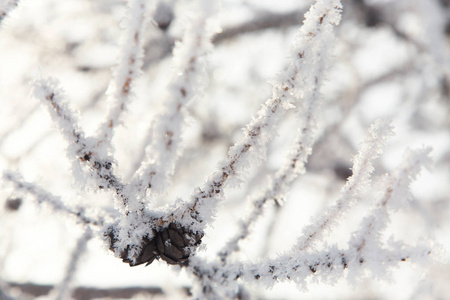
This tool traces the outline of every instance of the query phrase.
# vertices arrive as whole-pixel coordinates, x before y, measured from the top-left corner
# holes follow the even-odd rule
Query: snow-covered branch
[[[150,18],[154,5],[150,5],[148,0],[131,0],[128,4],[128,9],[126,17],[127,27],[122,36],[122,43],[117,66],[110,83],[109,90],[111,101],[111,106],[106,120],[99,130],[99,140],[107,150],[111,151],[113,134],[114,128],[121,122],[120,119],[128,104],[132,95],[132,90],[135,80],[140,76],[141,68],[143,64],[143,43],[145,30],[150,22]]]
[[[13,10],[18,6],[19,0],[3,0],[1,1],[0,2],[0,30],[1,28],[1,27],[3,19],[7,17],[9,13]]]
[[[124,217],[120,221],[110,225],[108,230],[113,230],[122,237],[119,243],[113,243],[118,249],[135,248],[140,246],[131,246],[140,244],[143,236],[147,235],[153,225],[149,224],[149,220],[142,215],[143,207],[143,202],[135,197],[131,197],[133,194],[129,187],[125,185],[115,173],[113,169],[114,165],[111,157],[106,156],[105,147],[101,146],[101,141],[96,138],[85,138],[85,134],[77,125],[77,121],[74,115],[65,102],[63,94],[57,81],[53,79],[43,80],[42,79],[35,82],[34,87],[34,96],[46,104],[53,118],[57,123],[60,130],[69,143],[68,154],[73,163],[75,177],[80,176],[82,172],[80,162],[87,166],[88,176],[96,181],[96,186],[99,190],[106,189],[113,191],[116,205]]]
[[[322,63],[315,67],[318,57],[326,59],[328,52],[328,39],[333,38],[332,30],[333,26],[339,24],[341,9],[340,1],[317,1],[305,16],[305,21],[298,34],[296,43],[292,49],[291,61],[287,70],[283,72],[273,84],[272,97],[263,104],[257,115],[244,129],[244,138],[230,148],[226,159],[219,163],[218,170],[210,176],[204,185],[194,191],[189,202],[184,209],[189,213],[183,213],[184,221],[197,229],[201,229],[212,220],[215,214],[215,208],[218,202],[223,196],[223,188],[230,184],[238,185],[241,177],[250,164],[259,163],[265,159],[266,146],[273,137],[277,125],[289,109],[296,106],[302,106],[301,101],[314,101],[319,88],[318,79],[323,69]]]
[[[182,41],[177,43],[173,52],[175,67],[173,79],[168,88],[169,96],[164,102],[164,112],[157,116],[152,127],[152,140],[146,151],[148,156],[137,172],[132,183],[137,186],[141,193],[148,189],[160,193],[165,190],[172,175],[177,159],[180,154],[182,141],[181,134],[184,123],[186,106],[194,97],[199,95],[204,85],[205,57],[212,48],[211,37],[217,30],[217,26],[213,20],[215,5],[203,0],[195,3],[196,16],[191,16],[186,27]]]
[[[324,236],[353,205],[370,183],[370,177],[373,170],[372,163],[380,154],[387,139],[392,133],[391,127],[387,121],[377,121],[370,129],[369,134],[362,146],[360,151],[354,159],[354,174],[343,188],[336,204],[327,209],[315,222],[305,228],[302,236],[292,250],[267,262],[247,265],[227,261],[228,255],[238,250],[237,243],[251,232],[250,226],[255,220],[248,218],[241,226],[237,235],[231,239],[218,255],[220,259],[214,262],[206,262],[200,259],[193,259],[190,265],[203,287],[208,287],[197,291],[199,298],[217,296],[218,291],[224,292],[229,298],[236,288],[235,280],[258,280],[269,286],[278,281],[291,280],[306,289],[306,279],[311,276],[319,277],[323,282],[332,283],[338,278],[344,275],[343,270],[349,268],[353,270],[364,268],[373,273],[377,273],[379,265],[386,272],[400,262],[416,258],[427,257],[431,252],[431,246],[407,246],[400,243],[390,243],[383,246],[377,237],[387,224],[389,215],[387,211],[386,205],[391,198],[400,201],[408,197],[408,187],[412,179],[416,178],[423,166],[429,168],[431,161],[429,157],[430,149],[428,148],[417,151],[408,151],[405,155],[405,159],[401,166],[386,178],[387,187],[383,197],[376,203],[375,207],[362,222],[360,228],[352,237],[347,250],[339,249],[332,247],[320,253],[311,250],[314,241],[321,241]],[[258,207],[250,214],[253,218],[262,208]],[[212,288],[219,280],[221,289]],[[378,267],[372,271],[373,265]]]
[[[196,289],[197,299],[205,299],[213,295],[228,298],[235,295],[238,280],[246,282],[258,282],[270,288],[278,282],[293,281],[300,289],[307,290],[307,279],[313,277],[315,282],[320,282],[328,284],[335,284],[339,278],[350,276],[346,269],[359,269],[369,271],[365,275],[377,273],[381,267],[387,273],[404,261],[413,261],[422,262],[427,259],[431,252],[430,248],[423,246],[413,248],[402,245],[392,245],[392,249],[372,249],[377,253],[362,260],[355,248],[341,249],[334,246],[322,251],[308,252],[292,252],[272,258],[252,263],[232,262],[225,267],[219,262],[206,262],[199,259],[192,259],[192,272],[200,278],[202,289]],[[364,277],[359,276],[356,281],[361,281]]]
[[[382,230],[384,230],[390,221],[389,218],[388,205],[394,208],[405,207],[406,200],[410,197],[409,188],[410,184],[419,174],[422,168],[430,169],[432,161],[429,155],[432,149],[428,148],[424,148],[417,150],[408,150],[405,152],[404,159],[400,166],[391,174],[386,176],[383,181],[384,191],[381,198],[377,200],[373,207],[366,217],[361,222],[361,227],[353,236],[349,243],[350,247],[354,248],[360,255],[368,249],[381,244],[380,237]]]
[[[103,226],[105,222],[104,216],[100,215],[94,215],[91,213],[88,214],[85,208],[80,206],[76,206],[72,207],[65,204],[60,197],[55,196],[48,192],[43,189],[36,184],[24,181],[21,176],[13,173],[5,173],[2,178],[7,182],[11,183],[14,187],[15,191],[32,195],[36,200],[40,204],[48,205],[52,210],[59,213],[68,215],[73,216],[79,221],[85,224],[90,224],[98,226]]]
[[[359,153],[355,156],[352,169],[353,174],[348,180],[346,184],[342,189],[339,196],[334,205],[330,207],[317,219],[303,229],[303,234],[294,247],[302,251],[308,249],[315,241],[319,239],[331,229],[346,212],[359,200],[363,193],[370,183],[372,174],[374,169],[372,164],[374,160],[380,156],[388,138],[393,134],[392,129],[388,121],[383,120],[379,120],[371,126],[368,136],[361,147]]]
[[[88,239],[97,238],[108,252],[129,266],[154,265],[140,271],[151,272],[148,278],[135,269],[128,269],[127,278],[140,274],[124,284],[141,284],[155,274],[157,294],[170,293],[162,275],[175,268],[160,269],[154,274],[155,264],[165,263],[183,271],[192,282],[182,282],[183,297],[190,293],[195,299],[244,299],[261,294],[262,288],[276,288],[278,282],[292,283],[303,294],[312,282],[329,286],[340,281],[359,283],[369,277],[386,280],[400,275],[394,269],[410,263],[428,270],[439,253],[433,227],[445,228],[449,209],[447,179],[448,153],[449,137],[446,96],[450,95],[447,77],[447,45],[442,40],[449,8],[437,0],[420,6],[424,11],[416,12],[406,0],[392,6],[392,17],[380,1],[344,1],[344,11],[340,0],[314,0],[312,5],[299,4],[295,12],[281,13],[245,2],[223,9],[217,1],[132,0],[126,1],[71,1],[69,7],[64,1],[42,1],[23,3],[7,27],[2,27],[0,39],[0,98],[5,98],[0,115],[0,168],[3,174],[0,195],[0,240],[8,240],[8,246],[0,254],[0,297],[14,298],[16,280],[38,273],[30,268],[21,273],[20,268],[47,259],[58,262],[57,251],[67,253],[69,260],[60,280],[47,279],[54,299],[82,297],[75,281],[85,271],[80,269],[83,253],[90,255],[95,242],[86,247]],[[29,200],[59,216],[74,220],[86,233],[73,237],[74,248],[68,251],[63,242],[36,257],[16,250],[22,243],[34,251],[44,239],[34,220],[43,217],[21,202]],[[439,175],[426,174],[425,185],[411,185],[424,168],[431,169],[431,146],[407,151],[397,167],[394,158],[407,139],[413,145],[418,137],[420,143],[433,144]],[[64,156],[40,107],[22,100],[31,90],[21,86],[32,78],[32,94],[48,112],[67,150]],[[425,217],[426,236],[417,224],[408,224],[406,237],[396,223],[405,214]],[[18,2],[0,0],[0,25]],[[95,252],[96,268],[105,276],[115,268],[109,259],[105,268]],[[438,30],[426,38],[420,28],[406,29],[411,24],[425,24],[427,30]],[[57,79],[39,76],[32,71],[41,65]],[[47,172],[50,168],[64,166],[68,160],[71,164],[67,171]],[[399,136],[387,144],[395,123]],[[36,175],[59,174],[36,182]],[[171,68],[164,56],[171,51],[173,56]],[[17,64],[20,52],[29,57]],[[244,32],[253,32],[235,39],[228,38]],[[54,238],[59,226],[49,226]],[[409,203],[417,204],[416,210],[407,210]],[[71,238],[71,229],[60,236]],[[56,195],[55,187],[67,187]],[[219,26],[231,29],[220,34]],[[441,9],[435,23],[431,17]],[[300,28],[289,28],[304,20]],[[266,211],[273,204],[277,212]],[[272,75],[269,87],[263,84]],[[419,242],[410,242],[412,233]],[[389,52],[390,47],[402,50]]]
[[[240,228],[236,236],[231,239],[220,253],[223,261],[228,255],[238,249],[238,242],[246,237],[250,233],[250,228],[256,221],[262,213],[264,205],[270,200],[281,201],[292,183],[297,177],[305,172],[305,165],[310,154],[311,154],[314,141],[314,134],[318,110],[322,105],[322,99],[320,95],[320,90],[323,80],[323,73],[328,65],[329,49],[334,39],[331,26],[332,23],[328,24],[328,29],[323,23],[323,19],[320,18],[326,14],[319,14],[315,19],[309,15],[316,12],[312,9],[305,17],[305,24],[301,29],[296,42],[302,46],[293,47],[293,53],[298,55],[305,60],[301,62],[299,69],[304,70],[297,75],[296,84],[290,87],[296,94],[301,94],[300,98],[303,102],[297,102],[299,112],[298,117],[299,129],[295,138],[290,147],[290,152],[283,166],[272,176],[268,179],[269,183],[266,189],[259,195],[253,198],[253,208],[249,215],[240,223]],[[310,32],[311,23],[318,20],[322,20],[324,28],[315,33]],[[308,38],[312,35],[316,36],[317,40],[317,46],[318,51],[311,53],[308,51],[313,47],[308,47],[309,43]],[[309,67],[313,72],[305,72]],[[317,37],[318,33],[322,37]]]
[[[87,138],[82,130],[79,128],[77,119],[66,102],[65,97],[57,79],[50,78],[46,80],[41,79],[34,82],[33,89],[34,96],[46,105],[52,117],[57,124],[60,131],[69,143],[68,152],[68,157],[72,160],[74,175],[80,176],[82,167],[81,163],[89,167],[89,173],[96,179],[96,187],[99,189],[110,189],[114,190],[121,200],[120,205],[124,208],[124,212],[128,211],[128,198],[124,193],[124,185],[113,171],[113,159],[106,156],[106,154],[99,145],[99,141],[94,138]]]

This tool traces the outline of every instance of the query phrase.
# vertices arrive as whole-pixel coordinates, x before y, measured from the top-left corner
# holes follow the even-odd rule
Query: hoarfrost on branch
[[[385,167],[383,154],[394,138],[397,115],[392,113],[376,118],[363,113],[359,103],[369,89],[406,76],[409,86],[415,86],[402,94],[406,99],[400,109],[409,109],[411,125],[436,130],[449,122],[434,113],[441,108],[414,109],[420,98],[448,97],[450,93],[449,62],[443,41],[446,16],[440,13],[434,23],[429,14],[444,6],[450,16],[446,1],[432,1],[416,16],[433,35],[427,38],[406,26],[411,8],[407,1],[396,2],[389,14],[382,1],[351,1],[317,0],[304,10],[303,23],[297,25],[290,48],[282,46],[287,58],[272,78],[269,92],[251,90],[247,81],[239,89],[232,85],[237,79],[223,80],[218,62],[223,49],[233,48],[233,38],[270,28],[282,31],[291,26],[289,14],[260,12],[256,7],[252,21],[235,28],[220,28],[223,7],[215,1],[199,0],[190,2],[133,0],[111,4],[107,0],[76,8],[83,13],[88,6],[92,14],[109,22],[117,7],[125,13],[120,17],[120,38],[114,35],[116,61],[109,76],[100,59],[77,66],[80,73],[92,74],[90,85],[67,89],[71,81],[57,72],[69,64],[42,70],[31,78],[30,101],[38,100],[49,114],[55,129],[43,133],[26,151],[14,156],[6,150],[11,137],[18,136],[28,120],[41,113],[41,106],[23,109],[17,104],[20,114],[0,134],[3,173],[2,192],[6,200],[2,213],[7,223],[21,206],[37,205],[63,219],[76,224],[80,230],[62,278],[48,295],[57,299],[77,298],[76,275],[89,251],[88,242],[101,240],[105,249],[130,266],[150,265],[167,263],[188,273],[190,296],[195,299],[242,299],[260,294],[257,289],[276,288],[278,282],[291,282],[303,293],[313,283],[333,285],[344,280],[358,287],[367,278],[388,279],[404,264],[413,264],[432,273],[436,268],[434,252],[439,248],[430,238],[413,243],[391,232],[392,218],[402,213],[419,216],[430,230],[434,225],[431,204],[420,204],[410,189],[423,169],[432,170],[431,147],[407,148],[400,163]],[[366,34],[389,35],[392,41],[406,45],[410,60],[392,63],[378,75],[365,76],[358,68],[359,42],[352,40]],[[50,146],[52,153],[65,145],[71,183],[58,185],[59,178],[45,179],[46,173],[31,177],[27,165],[40,156],[35,153],[53,132],[59,132],[57,147]],[[88,57],[95,50],[86,41],[92,38],[111,40],[111,32],[100,20],[98,32],[52,33],[64,37],[65,49],[82,61],[79,52]],[[0,39],[11,39],[9,25],[25,35],[24,27],[16,21],[28,13],[29,1],[0,1]],[[246,122],[220,123],[227,117],[242,110],[242,104],[232,112],[224,110],[224,99],[233,98],[237,90],[244,94],[236,102],[248,101],[253,110]],[[283,215],[299,215],[318,204],[316,198],[323,197],[321,207],[297,224],[284,222]],[[307,183],[318,174],[330,182],[325,192],[315,180],[315,192],[298,192],[298,187],[310,188]],[[14,299],[11,279],[0,276],[0,298]],[[269,63],[257,55],[250,77],[257,83],[256,70]],[[426,277],[415,293],[421,296],[431,285]],[[275,230],[289,235],[291,241],[276,242]],[[448,166],[448,148],[446,154],[438,153],[438,161]],[[340,230],[347,221],[354,223],[344,236]],[[8,261],[8,249],[1,253],[2,263]],[[351,166],[337,155],[353,158]],[[164,92],[151,92],[163,82]],[[78,104],[88,93],[93,100]],[[0,95],[14,101],[11,91]],[[273,46],[279,40],[268,34]],[[402,16],[401,22],[393,20],[392,15]],[[171,51],[173,55],[170,63],[165,58]],[[429,100],[430,106],[445,105]],[[374,97],[381,103],[386,103],[382,96]],[[427,66],[422,70],[416,66],[420,62]],[[96,117],[87,122],[87,113]],[[242,133],[232,131],[240,125]],[[36,38],[54,38],[44,34]],[[419,88],[415,82],[424,79]]]

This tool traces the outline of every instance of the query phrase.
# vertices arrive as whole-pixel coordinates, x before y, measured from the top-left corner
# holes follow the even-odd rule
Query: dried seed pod
[[[141,252],[133,263],[128,257],[129,247],[122,252],[120,257],[121,257],[124,263],[129,263],[131,267],[145,263],[148,265],[152,263],[155,258],[161,258],[169,264],[173,264],[186,265],[191,253],[190,247],[194,247],[200,245],[203,234],[199,232],[194,232],[176,223],[172,222],[166,227],[153,231],[153,236],[151,239],[143,238]],[[111,241],[110,250],[114,251],[114,244],[117,240],[114,235],[113,231],[109,231],[108,235]]]

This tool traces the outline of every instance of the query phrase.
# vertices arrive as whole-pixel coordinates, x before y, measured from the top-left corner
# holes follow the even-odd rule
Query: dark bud
[[[334,167],[334,172],[336,176],[340,179],[345,181],[346,180],[350,177],[352,176],[352,171],[349,165],[348,165],[344,163],[337,163]]]
[[[19,210],[20,207],[22,203],[22,199],[20,198],[10,198],[6,200],[5,206],[6,210],[11,211],[15,211]]]
[[[368,27],[376,27],[384,22],[384,18],[383,13],[380,8],[373,5],[369,5],[366,0],[352,0],[352,6],[354,9],[354,14],[356,14],[358,19],[364,23]]]
[[[153,16],[154,20],[158,26],[161,30],[167,30],[167,29],[170,25],[174,17],[174,14],[171,6],[168,4],[164,2],[160,1],[155,11]]]
[[[145,238],[144,237],[140,255],[136,259],[134,263],[128,259],[128,247],[121,255],[122,261],[131,265],[129,266],[135,266],[146,263],[147,266],[152,263],[156,257],[156,259],[161,259],[172,265],[187,265],[187,263],[191,253],[190,247],[194,247],[200,245],[204,233],[194,232],[176,223],[171,223],[166,227],[153,231],[154,235],[151,239]],[[111,240],[111,245],[110,250],[114,251],[114,244],[116,240],[112,231],[108,235]]]
[[[89,72],[93,69],[89,66],[78,66],[77,69],[81,72]]]
[[[372,7],[368,7],[366,11],[366,15],[365,22],[367,27],[375,27],[381,23],[383,22],[382,15],[381,11],[380,11],[377,9]]]

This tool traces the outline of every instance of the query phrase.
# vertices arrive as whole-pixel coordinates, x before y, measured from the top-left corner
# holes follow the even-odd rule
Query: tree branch
[[[378,121],[372,125],[369,131],[369,135],[364,142],[359,152],[354,159],[353,174],[348,180],[346,184],[341,190],[340,195],[335,204],[327,209],[320,218],[304,228],[302,237],[297,242],[294,248],[304,251],[310,247],[314,241],[319,239],[322,235],[332,227],[343,214],[349,210],[367,187],[370,182],[371,175],[373,171],[372,163],[380,155],[388,137],[392,135],[392,129],[387,121]]]
[[[105,123],[99,129],[99,140],[108,150],[112,150],[112,144],[113,130],[120,121],[120,118],[130,100],[131,90],[135,80],[139,77],[143,63],[143,39],[144,31],[150,21],[151,9],[155,5],[148,5],[149,1],[143,0],[131,0],[128,4],[127,17],[128,25],[122,36],[122,44],[117,67],[112,78],[110,83],[111,95],[111,106]]]
[[[68,206],[62,201],[60,197],[55,196],[36,185],[32,183],[24,181],[23,178],[19,175],[11,173],[6,173],[2,176],[4,180],[13,184],[16,191],[21,192],[27,193],[35,197],[39,205],[40,204],[46,204],[55,211],[60,212],[67,215],[75,216],[77,220],[87,225],[103,226],[105,223],[105,216],[99,215],[93,216],[86,214],[86,209],[83,207],[76,206],[72,208]]]
[[[330,41],[333,37],[333,25],[339,24],[341,10],[340,1],[331,1],[325,3],[318,1],[306,15],[306,19],[297,36],[296,41],[291,53],[291,63],[286,71],[273,84],[273,96],[265,102],[255,118],[244,128],[244,138],[229,149],[228,157],[220,163],[217,171],[213,173],[202,187],[195,190],[191,197],[190,203],[186,205],[182,214],[188,225],[201,229],[210,222],[215,213],[215,208],[219,200],[223,195],[223,189],[231,181],[237,183],[241,175],[251,161],[259,162],[264,159],[266,146],[272,137],[278,122],[285,115],[285,111],[295,106],[302,106],[301,100],[308,101],[314,101],[318,86],[318,79],[322,70],[320,59],[326,59]]]

